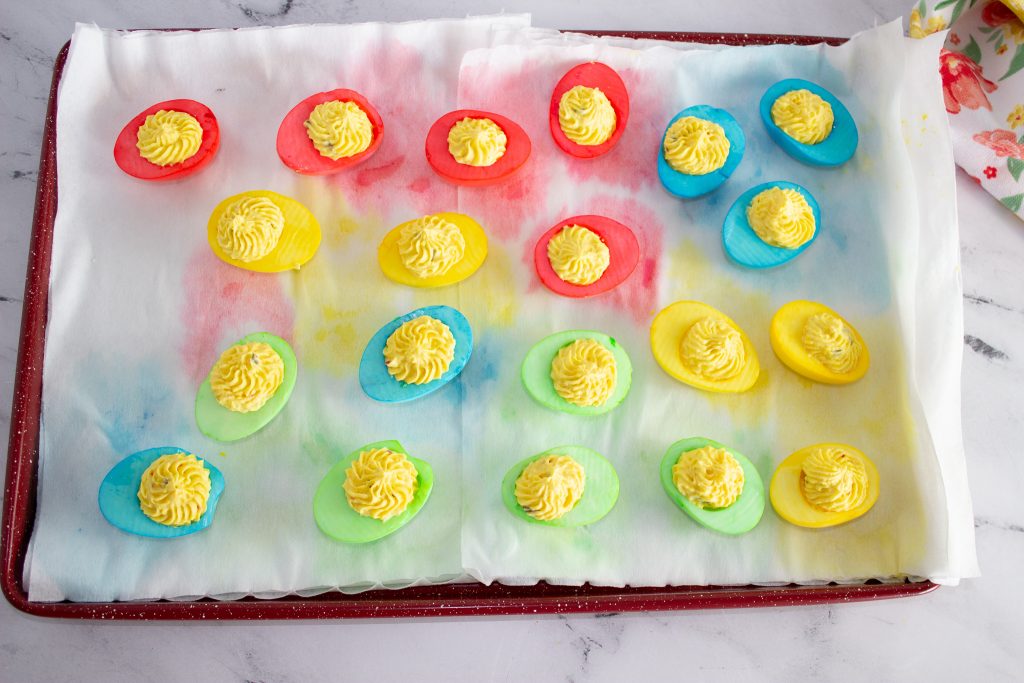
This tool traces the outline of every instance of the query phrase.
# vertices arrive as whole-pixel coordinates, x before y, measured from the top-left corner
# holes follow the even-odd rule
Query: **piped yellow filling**
[[[559,519],[573,509],[583,495],[585,486],[585,475],[584,468],[569,456],[549,454],[532,461],[523,471],[517,479],[515,485],[515,496],[517,501],[527,514],[539,520],[548,521]]]
[[[664,158],[673,169],[688,175],[705,175],[721,168],[726,162],[730,149],[730,143],[723,128],[716,123],[692,116],[677,119],[666,132],[663,143]]]
[[[143,473],[137,496],[143,513],[157,523],[169,526],[184,526],[198,521],[206,511],[211,488],[210,473],[201,460],[192,454],[176,453],[161,456],[152,462]]]
[[[796,249],[814,237],[816,226],[813,211],[806,199],[800,192],[788,188],[772,187],[757,194],[746,209],[748,223],[761,240],[770,245],[790,249]]]
[[[266,256],[276,247],[284,228],[285,221],[283,212],[274,202],[265,197],[243,197],[226,208],[220,217],[217,230],[217,243],[230,258],[247,263],[256,261]]]
[[[581,225],[573,224],[563,228],[550,239],[547,246],[548,259],[557,276],[564,281],[576,285],[588,285],[598,281],[610,264],[610,250],[597,233]]]
[[[615,131],[617,123],[617,116],[607,96],[598,88],[577,85],[563,94],[560,100],[558,109],[559,125],[566,137],[577,144],[587,146],[600,145],[609,139]]]
[[[865,466],[859,457],[838,448],[819,448],[812,452],[802,463],[800,482],[803,495],[810,504],[822,510],[830,512],[844,512],[856,508],[862,504],[868,495],[868,477]]]
[[[556,393],[566,401],[582,407],[603,405],[611,396],[616,386],[617,368],[614,354],[606,347],[594,339],[579,339],[559,349],[552,363],[550,375]]]
[[[276,392],[282,383],[284,375],[284,362],[280,355],[268,344],[260,342],[234,345],[223,352],[210,373],[210,383],[213,394],[219,404],[231,411],[245,413],[259,410]]]
[[[383,352],[385,363],[390,375],[400,381],[410,384],[424,384],[440,378],[448,369],[453,358],[456,341],[449,327],[439,320],[423,315],[401,324],[387,339]]]
[[[354,102],[334,100],[318,104],[304,123],[308,137],[321,155],[334,160],[354,156],[364,151],[370,146],[373,136],[372,125],[365,111]]]
[[[743,469],[737,459],[724,449],[707,446],[681,454],[672,469],[673,481],[678,491],[685,496],[695,505],[701,508],[721,509],[732,505],[739,497],[743,489],[745,478]]]
[[[408,224],[401,229],[397,245],[402,262],[407,269],[418,277],[423,278],[440,276],[446,273],[464,257],[466,246],[465,238],[457,225],[437,215],[429,215]]]
[[[383,447],[361,452],[346,472],[346,477],[343,486],[348,504],[359,514],[381,521],[385,521],[404,512],[412,500],[418,488],[417,471],[412,462],[403,454]]]
[[[806,89],[799,89],[788,92],[776,99],[771,108],[772,121],[789,136],[804,144],[817,144],[826,139],[831,132],[835,118],[830,104],[819,96]]]
[[[458,163],[479,167],[485,167],[493,165],[504,155],[508,141],[505,132],[492,119],[466,117],[454,124],[449,131],[447,136],[449,152]]]
[[[716,318],[706,317],[693,324],[684,335],[680,347],[682,362],[691,372],[707,380],[720,381],[728,380],[740,374],[746,362],[746,353],[740,332],[727,322]]]
[[[198,120],[188,113],[171,110],[162,110],[147,116],[137,132],[137,147],[141,156],[150,162],[162,167],[182,162],[196,154],[202,142],[203,130]]]
[[[818,361],[830,371],[837,374],[849,373],[857,367],[862,351],[861,345],[852,331],[839,317],[827,312],[821,312],[809,317],[802,331],[801,342],[810,356]]]

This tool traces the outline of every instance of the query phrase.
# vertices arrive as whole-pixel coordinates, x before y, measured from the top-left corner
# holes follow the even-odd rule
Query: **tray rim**
[[[227,602],[208,598],[186,601],[161,600],[140,602],[31,602],[22,581],[28,543],[34,525],[43,366],[53,231],[57,203],[56,134],[57,93],[70,47],[70,39],[56,55],[41,150],[13,393],[0,548],[0,590],[11,605],[22,612],[41,617],[116,620],[192,620],[317,619],[406,617],[433,617],[584,613],[618,614],[622,612],[788,606],[876,600],[921,595],[939,588],[931,581],[892,583],[762,586],[692,586],[636,587],[557,586],[540,582],[531,586],[508,586],[500,584],[458,583],[397,589],[379,589],[351,595],[334,590],[308,599],[295,595],[272,599],[249,597]],[[840,45],[848,38],[767,34],[599,30],[571,30],[589,35],[729,45],[817,44]]]

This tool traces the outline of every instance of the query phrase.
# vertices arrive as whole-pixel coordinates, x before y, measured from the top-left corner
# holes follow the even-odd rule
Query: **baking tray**
[[[17,609],[38,616],[86,619],[159,620],[212,619],[301,619],[585,613],[782,606],[862,601],[912,596],[936,590],[934,582],[868,583],[851,585],[783,586],[687,586],[640,588],[579,587],[547,585],[511,586],[464,583],[390,590],[375,590],[352,595],[333,592],[310,598],[291,596],[270,600],[251,597],[234,601],[213,600],[94,603],[69,602],[47,603],[30,601],[22,579],[27,547],[34,525],[44,348],[48,309],[49,280],[54,222],[57,206],[56,125],[57,92],[71,42],[65,44],[56,58],[44,128],[26,280],[20,342],[16,366],[0,546],[0,586],[6,599]],[[759,34],[611,31],[581,31],[587,34],[725,45],[818,44],[841,45],[845,38]]]

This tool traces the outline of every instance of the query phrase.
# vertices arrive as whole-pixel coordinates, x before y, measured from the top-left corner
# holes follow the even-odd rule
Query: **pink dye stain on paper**
[[[383,140],[377,152],[363,164],[330,177],[329,181],[348,198],[353,208],[364,213],[370,210],[385,215],[398,203],[410,202],[415,213],[429,213],[455,206],[456,189],[437,178],[426,162],[424,148],[427,131],[436,118],[451,108],[454,93],[435,83],[438,79],[426,72],[423,57],[417,49],[393,39],[380,42],[365,51],[360,59],[354,60],[341,76],[345,86],[358,90],[378,109],[384,124]],[[401,92],[396,92],[396,84],[401,84]]]
[[[220,262],[205,245],[195,251],[186,265],[182,285],[186,299],[180,313],[182,326],[187,332],[180,351],[186,372],[196,383],[204,378],[223,349],[219,348],[225,342],[224,335],[231,331],[240,337],[252,332],[267,331],[289,340],[293,337],[294,311],[281,286],[281,275],[252,272]]]
[[[605,216],[627,225],[636,236],[640,246],[640,259],[634,272],[616,288],[587,300],[628,312],[637,323],[646,324],[657,310],[657,276],[660,269],[664,227],[652,210],[631,198],[624,199],[607,196],[593,197],[587,204],[587,213]],[[544,288],[534,269],[534,250],[536,242],[552,225],[547,224],[535,227],[532,237],[523,244],[522,259],[533,275],[526,290],[531,293],[542,289],[552,296],[559,296]],[[559,216],[564,217],[577,213],[563,206]]]

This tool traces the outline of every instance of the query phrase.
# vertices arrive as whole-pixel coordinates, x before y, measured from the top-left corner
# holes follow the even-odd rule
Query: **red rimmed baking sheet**
[[[107,619],[284,619],[393,617],[634,611],[774,606],[872,600],[921,594],[938,588],[932,582],[885,584],[759,587],[730,587],[685,586],[656,588],[612,588],[539,585],[522,587],[469,583],[391,590],[379,590],[350,595],[334,592],[311,598],[293,596],[272,600],[249,598],[237,601],[202,600],[187,602],[162,601],[118,603],[30,602],[22,580],[26,552],[34,521],[43,361],[53,227],[57,208],[56,159],[56,95],[68,51],[66,44],[57,57],[46,116],[26,281],[21,336],[15,380],[0,549],[0,582],[5,596],[19,610],[42,616]],[[587,31],[591,34],[731,45],[842,43],[845,39],[802,36],[645,32]]]

